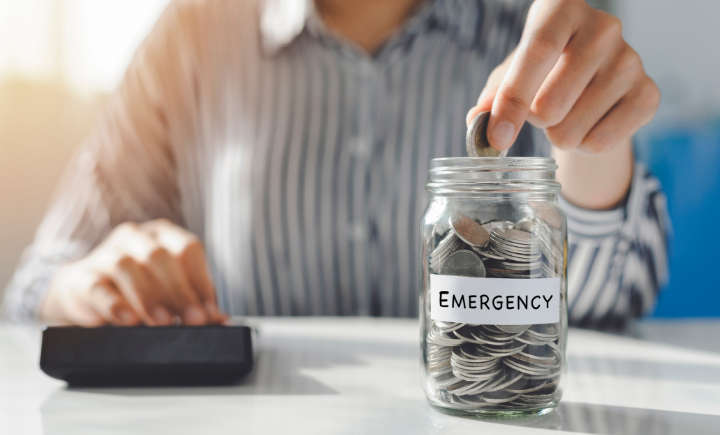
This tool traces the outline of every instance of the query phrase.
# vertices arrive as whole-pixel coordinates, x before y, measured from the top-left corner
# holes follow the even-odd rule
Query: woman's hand
[[[651,120],[658,108],[660,97],[658,88],[645,72],[638,54],[623,40],[620,20],[586,4],[584,0],[537,0],[531,7],[520,43],[514,52],[492,72],[476,106],[468,114],[468,122],[480,111],[492,110],[487,129],[490,145],[499,150],[510,148],[525,120],[535,126],[544,129],[549,140],[556,146],[565,150],[576,149],[590,153],[606,153],[619,144],[625,142],[642,126]]]
[[[218,311],[214,287],[207,268],[203,246],[196,236],[166,220],[155,220],[144,224],[128,223],[120,225],[97,247],[84,258],[58,270],[41,306],[40,315],[44,320],[64,322],[84,326],[98,326],[107,324],[128,326],[142,323],[148,325],[172,325],[178,317],[183,324],[196,325],[222,322],[226,317]]]

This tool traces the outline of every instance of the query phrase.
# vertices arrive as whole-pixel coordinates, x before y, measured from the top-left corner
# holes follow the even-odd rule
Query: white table
[[[664,327],[676,339],[684,328],[689,331],[687,347],[573,329],[569,338],[569,370],[565,395],[558,409],[545,416],[508,420],[477,420],[454,417],[437,412],[427,404],[419,383],[418,332],[417,321],[384,319],[293,318],[253,320],[261,331],[258,363],[254,372],[239,386],[208,388],[114,389],[68,390],[63,383],[46,376],[38,369],[39,327],[0,325],[0,434],[93,434],[313,434],[532,434],[558,430],[572,433],[682,435],[720,434],[720,354],[697,349],[704,340],[718,344],[720,323],[687,324],[683,323],[643,324],[635,330],[656,340]]]

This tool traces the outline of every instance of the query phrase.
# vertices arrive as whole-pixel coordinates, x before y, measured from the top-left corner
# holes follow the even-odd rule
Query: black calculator
[[[48,327],[43,331],[40,364],[41,370],[51,377],[66,381],[70,387],[174,386],[205,385],[225,385],[237,383],[252,370],[254,361],[252,342],[253,328],[246,326],[211,326],[129,327],[103,327],[93,328],[71,327]]]

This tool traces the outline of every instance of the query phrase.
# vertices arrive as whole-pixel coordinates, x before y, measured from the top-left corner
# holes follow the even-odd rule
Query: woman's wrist
[[[630,139],[614,147],[610,152],[601,154],[589,154],[576,150],[563,150],[553,146],[552,155],[556,160],[559,167],[555,178],[562,184],[562,194],[567,200],[580,207],[599,210],[612,208],[620,202],[626,196],[632,181],[634,163],[632,145],[632,140]]]

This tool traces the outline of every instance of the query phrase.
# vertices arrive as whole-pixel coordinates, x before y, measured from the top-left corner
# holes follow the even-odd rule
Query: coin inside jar
[[[489,111],[481,112],[475,116],[468,127],[466,135],[466,149],[469,157],[505,157],[507,154],[507,150],[499,151],[491,147],[487,138],[487,128],[490,115]]]
[[[441,274],[446,275],[473,277],[486,277],[486,272],[485,267],[479,256],[472,251],[466,250],[459,250],[449,255],[442,265]]]
[[[450,224],[459,238],[464,242],[473,247],[483,247],[487,245],[490,240],[490,235],[485,228],[467,216],[461,213],[454,213],[450,219]]]

